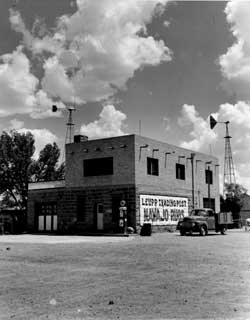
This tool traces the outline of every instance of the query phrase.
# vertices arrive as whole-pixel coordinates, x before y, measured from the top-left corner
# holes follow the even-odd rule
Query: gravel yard
[[[129,237],[102,237],[19,235],[0,236],[0,275],[1,279],[0,300],[0,319],[131,319],[250,319],[250,231],[240,230],[228,230],[227,235],[213,234],[203,237],[194,235],[182,237],[177,233],[154,234],[150,237],[133,236]]]

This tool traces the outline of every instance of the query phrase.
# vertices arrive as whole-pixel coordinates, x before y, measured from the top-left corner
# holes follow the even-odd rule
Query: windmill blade
[[[56,112],[58,109],[56,105],[52,105],[52,112]]]
[[[217,123],[217,121],[212,117],[214,116],[210,115],[210,129],[213,129]]]

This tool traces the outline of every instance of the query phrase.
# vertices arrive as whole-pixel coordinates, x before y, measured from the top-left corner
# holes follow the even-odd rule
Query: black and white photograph
[[[250,0],[211,1],[137,0],[0,0],[0,320],[151,320],[250,319]]]

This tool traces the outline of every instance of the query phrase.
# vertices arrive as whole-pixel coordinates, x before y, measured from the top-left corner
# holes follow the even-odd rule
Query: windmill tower
[[[74,126],[72,114],[75,109],[74,107],[69,107],[68,109],[69,113],[68,118],[67,127],[65,140],[65,144],[71,143],[73,142],[74,134]]]
[[[65,144],[68,144],[73,142],[74,134],[74,126],[72,113],[76,110],[75,107],[71,107],[67,108],[67,110],[69,112],[68,116],[68,120],[66,124],[67,127],[66,132],[65,140]],[[58,109],[56,105],[53,105],[52,108],[52,112],[56,112]]]
[[[230,122],[229,121],[223,122],[217,122],[210,114],[210,128],[213,129],[217,123],[223,123],[227,126],[226,127],[225,144],[224,163],[224,168],[223,187],[223,195],[224,197],[231,196],[227,194],[226,186],[229,184],[236,184],[235,171],[233,161],[231,145],[230,140],[232,138],[229,134],[229,129],[228,127]]]
[[[232,152],[231,148],[230,139],[233,138],[229,135],[229,131],[228,127],[229,121],[227,121],[226,123],[225,121],[226,127],[226,136],[224,137],[225,139],[225,149],[224,168],[224,187],[223,194],[224,196],[226,192],[225,188],[226,184],[236,184],[235,173],[233,161]]]

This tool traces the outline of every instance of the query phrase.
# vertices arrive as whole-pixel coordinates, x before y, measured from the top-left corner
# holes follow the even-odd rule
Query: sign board
[[[176,197],[163,196],[151,195],[140,195],[140,224],[142,225],[145,223],[151,223],[154,225],[177,225],[178,221],[184,217],[184,216],[188,216],[188,198]]]
[[[120,206],[123,207],[125,207],[126,203],[126,201],[125,200],[121,200],[120,202]]]

